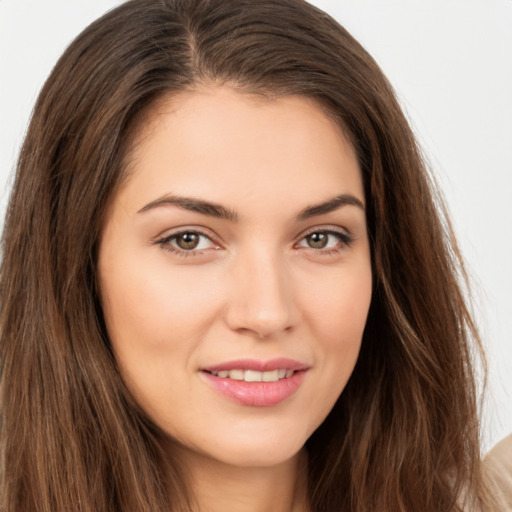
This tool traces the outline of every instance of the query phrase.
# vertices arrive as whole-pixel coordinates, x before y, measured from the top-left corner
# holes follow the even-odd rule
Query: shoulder
[[[490,478],[498,499],[503,500],[503,510],[507,512],[512,512],[512,434],[499,442],[485,457],[484,464],[485,468]]]

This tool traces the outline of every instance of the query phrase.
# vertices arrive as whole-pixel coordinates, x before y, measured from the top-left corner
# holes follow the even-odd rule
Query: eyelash
[[[316,228],[304,233],[296,244],[301,242],[313,234],[324,234],[330,236],[334,236],[338,238],[338,243],[335,247],[327,249],[317,249],[310,247],[303,248],[312,250],[319,255],[326,256],[338,253],[345,247],[350,247],[354,241],[354,237],[340,230],[332,229],[320,229]],[[187,229],[171,234],[155,241],[156,244],[161,246],[165,250],[174,254],[180,257],[197,257],[203,255],[203,250],[185,250],[179,249],[171,245],[172,241],[185,234],[193,234],[209,240],[215,245],[219,245],[210,236],[199,230],[193,229]]]
[[[318,255],[325,256],[333,255],[338,253],[345,247],[347,248],[351,246],[354,241],[354,237],[343,231],[336,229],[331,228],[323,229],[313,228],[302,235],[298,243],[302,242],[304,240],[309,236],[316,234],[323,234],[336,237],[338,240],[337,246],[327,249],[317,249],[310,247],[304,247],[308,249],[315,251]]]
[[[162,238],[156,241],[156,244],[160,245],[163,249],[176,255],[180,257],[195,257],[203,255],[203,250],[192,249],[187,251],[187,250],[180,249],[171,245],[171,241],[175,240],[180,236],[186,234],[192,234],[197,235],[202,238],[205,238],[211,241],[216,246],[220,245],[213,241],[212,237],[204,233],[199,230],[193,229],[187,229],[172,234],[168,236]]]

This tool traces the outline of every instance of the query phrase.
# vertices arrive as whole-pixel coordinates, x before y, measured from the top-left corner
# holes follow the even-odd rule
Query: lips
[[[229,370],[223,370],[216,372],[210,372],[214,375],[220,378],[228,378],[234,380],[242,380],[246,382],[275,382],[282,379],[291,377],[295,371],[283,368],[263,372],[252,370],[235,369]]]
[[[216,390],[229,399],[243,405],[262,407],[267,407],[277,405],[292,396],[298,389],[309,367],[303,363],[289,359],[281,358],[268,361],[248,360],[242,360],[232,361],[209,367],[203,368],[201,372],[202,377]]]

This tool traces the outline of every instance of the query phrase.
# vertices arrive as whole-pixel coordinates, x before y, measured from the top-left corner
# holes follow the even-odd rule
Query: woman
[[[5,226],[2,277],[2,510],[59,511],[291,510],[302,511],[492,510],[479,463],[476,397],[470,352],[479,342],[457,279],[464,274],[459,255],[410,130],[389,85],[373,60],[343,28],[322,12],[300,1],[132,0],[92,24],[66,51],[43,88],[23,147]]]

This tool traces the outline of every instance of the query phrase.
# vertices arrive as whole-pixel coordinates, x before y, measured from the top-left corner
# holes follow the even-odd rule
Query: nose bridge
[[[232,285],[233,291],[228,309],[227,316],[228,323],[232,329],[238,330],[251,331],[262,338],[290,329],[296,321],[296,314],[290,272],[283,255],[276,251],[261,247],[255,250],[242,252],[238,255],[234,264]]]

